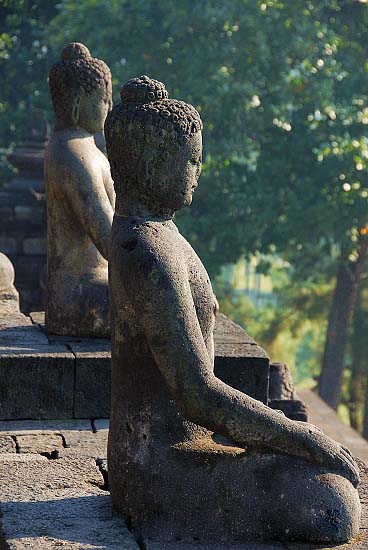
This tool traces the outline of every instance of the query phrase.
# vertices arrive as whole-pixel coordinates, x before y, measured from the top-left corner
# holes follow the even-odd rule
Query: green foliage
[[[9,179],[12,171],[6,160],[6,153],[21,141],[26,126],[29,119],[30,110],[34,107],[48,109],[50,119],[51,113],[48,91],[47,78],[49,67],[54,56],[49,47],[47,26],[52,17],[56,14],[56,2],[31,1],[23,0],[3,0],[0,4],[0,19],[2,23],[0,37],[0,77],[1,81],[0,102],[0,114],[1,118],[0,133],[0,185]]]
[[[368,190],[363,177],[368,155],[368,140],[364,136],[368,115],[368,99],[365,93],[368,65],[365,58],[368,16],[367,7],[354,1],[261,1],[239,0],[223,3],[213,0],[193,1],[113,0],[63,0],[56,2],[9,0],[1,4],[5,26],[0,39],[0,55],[3,87],[0,107],[4,120],[0,133],[0,147],[6,147],[18,141],[30,108],[34,106],[50,109],[47,85],[48,68],[67,41],[81,41],[111,66],[114,82],[114,95],[117,100],[120,85],[130,77],[146,73],[164,81],[172,95],[193,103],[201,112],[205,126],[205,148],[203,174],[192,208],[178,217],[179,223],[214,275],[222,264],[236,261],[242,254],[278,250],[293,260],[293,254],[303,250],[306,256],[323,242],[327,256],[334,245],[353,255],[357,230],[365,225]]]
[[[365,93],[368,66],[365,57],[368,15],[367,7],[353,1],[338,2],[333,0],[292,2],[236,0],[224,3],[213,0],[204,0],[200,2],[165,0],[159,3],[151,1],[65,0],[59,3],[59,14],[52,23],[50,33],[55,50],[70,40],[85,41],[94,54],[105,59],[113,71],[116,97],[121,83],[138,74],[149,74],[165,82],[172,96],[192,102],[201,112],[205,126],[205,158],[202,180],[191,209],[179,216],[179,223],[213,274],[225,263],[236,261],[241,254],[278,249],[292,258],[294,252],[320,246],[322,240],[328,255],[336,244],[346,255],[354,254],[357,229],[365,226],[368,190],[363,178],[368,152],[365,125],[368,121],[368,99]]]
[[[165,82],[171,96],[193,103],[201,113],[205,125],[203,174],[191,208],[178,215],[178,223],[203,260],[212,276],[217,276],[222,266],[258,252],[279,254],[291,264],[285,281],[277,282],[278,304],[256,313],[248,302],[233,303],[233,298],[224,296],[222,306],[237,319],[246,320],[252,334],[274,347],[282,334],[298,339],[297,356],[308,371],[315,373],[315,360],[306,359],[311,349],[320,350],[319,332],[307,323],[325,323],[337,261],[356,258],[358,233],[367,229],[368,112],[366,43],[368,32],[368,5],[351,0],[237,0],[229,2],[180,0],[49,0],[3,0],[1,4],[0,65],[1,87],[0,110],[0,185],[9,175],[9,168],[4,159],[4,151],[19,141],[32,106],[45,108],[51,122],[52,112],[47,83],[48,69],[68,41],[83,41],[94,55],[103,58],[112,69],[115,101],[119,98],[119,86],[131,77],[145,73]]]
[[[220,310],[246,329],[267,351],[273,361],[279,361],[286,362],[293,370],[296,383],[304,382],[318,377],[323,349],[326,327],[326,313],[333,288],[331,282],[327,283],[320,277],[318,281],[314,281],[310,278],[301,281],[295,278],[296,272],[292,267],[278,266],[274,258],[270,258],[270,266],[269,273],[273,282],[273,300],[265,303],[260,307],[256,307],[249,297],[244,293],[235,292],[233,287],[229,285],[226,277],[223,273],[215,279],[215,291],[220,304]]]

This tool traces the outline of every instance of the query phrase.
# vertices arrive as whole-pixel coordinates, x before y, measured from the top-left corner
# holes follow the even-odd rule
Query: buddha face
[[[112,106],[112,101],[111,86],[106,89],[105,83],[101,83],[92,93],[88,95],[83,93],[79,99],[78,120],[78,126],[86,130],[91,133],[103,132],[104,124],[106,117]]]
[[[179,144],[174,153],[171,153],[167,159],[159,164],[154,171],[153,178],[154,183],[149,194],[154,194],[152,198],[158,207],[175,211],[187,206],[192,202],[192,198],[194,191],[197,186],[199,177],[201,172],[202,156],[202,136],[201,132],[197,132],[188,138],[184,144]]]

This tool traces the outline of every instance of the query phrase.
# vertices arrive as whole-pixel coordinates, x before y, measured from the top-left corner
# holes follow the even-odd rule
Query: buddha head
[[[101,132],[108,112],[112,105],[111,73],[107,65],[101,60],[92,57],[87,47],[79,43],[70,43],[63,50],[61,54],[61,60],[53,65],[50,70],[49,79],[50,90],[56,118],[56,128],[82,128],[91,133]]]
[[[135,201],[151,210],[173,213],[177,210],[191,203],[194,190],[197,184],[201,169],[202,139],[201,135],[202,123],[199,115],[195,108],[187,103],[169,98],[164,84],[145,76],[129,80],[121,89],[121,103],[110,112],[105,122],[105,133],[108,156],[117,197],[117,208],[126,201]]]

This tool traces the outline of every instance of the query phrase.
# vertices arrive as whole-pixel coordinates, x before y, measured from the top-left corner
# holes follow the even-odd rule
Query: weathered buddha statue
[[[48,284],[46,314],[47,331],[52,334],[102,337],[109,335],[108,260],[109,241],[114,209],[115,195],[108,161],[95,142],[96,135],[101,135],[106,116],[112,105],[111,78],[110,70],[104,62],[91,56],[89,51],[83,44],[71,43],[62,50],[61,60],[52,66],[49,78],[50,89],[55,113],[55,127],[45,154],[45,179],[47,198],[48,226]]]
[[[113,505],[117,512],[130,516],[133,529],[148,539],[224,542],[264,539],[344,542],[358,533],[360,504],[356,488],[359,477],[357,466],[348,449],[328,437],[312,425],[293,421],[219,380],[214,374],[214,297],[208,274],[197,255],[175,226],[173,218],[176,211],[190,204],[201,170],[202,151],[201,120],[196,110],[185,102],[169,99],[163,83],[144,76],[128,81],[121,90],[121,103],[110,112],[105,123],[106,145],[117,197],[113,226],[109,267],[112,334],[112,409],[108,447],[109,478]]]

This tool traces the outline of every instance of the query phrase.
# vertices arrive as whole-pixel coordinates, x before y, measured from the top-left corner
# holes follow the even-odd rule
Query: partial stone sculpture
[[[16,176],[0,187],[0,221],[1,251],[8,255],[15,268],[21,308],[23,312],[39,311],[44,309],[44,295],[41,283],[41,277],[46,267],[46,204],[43,167],[45,148],[47,144],[49,127],[43,111],[36,109],[29,111],[29,119],[26,127],[25,140],[6,156],[8,160],[17,170]]]
[[[198,113],[190,104],[170,99],[162,83],[143,76],[128,81],[121,90],[121,103],[108,115],[105,126],[106,144],[117,196],[116,210],[113,225],[109,268],[112,323],[112,409],[108,447],[109,479],[114,510],[130,517],[133,530],[144,539],[196,541],[224,543],[261,539],[323,541],[345,541],[358,533],[360,504],[356,488],[359,477],[357,466],[349,451],[310,424],[293,421],[226,384],[213,375],[215,300],[209,278],[199,258],[172,221],[175,212],[191,203],[201,170],[202,152],[201,121]]]
[[[108,270],[107,266],[109,242],[115,199],[109,164],[105,156],[96,145],[94,135],[102,132],[106,116],[112,105],[111,78],[110,70],[104,62],[91,56],[89,51],[83,44],[71,43],[62,50],[61,60],[51,68],[49,80],[56,121],[55,128],[46,151],[45,160],[45,178],[47,198],[48,224],[48,283],[46,314],[47,329],[51,334],[106,337],[109,333]]]
[[[2,317],[6,318],[8,315],[19,314],[19,296],[14,284],[15,274],[13,265],[7,256],[0,252],[0,327]]]

